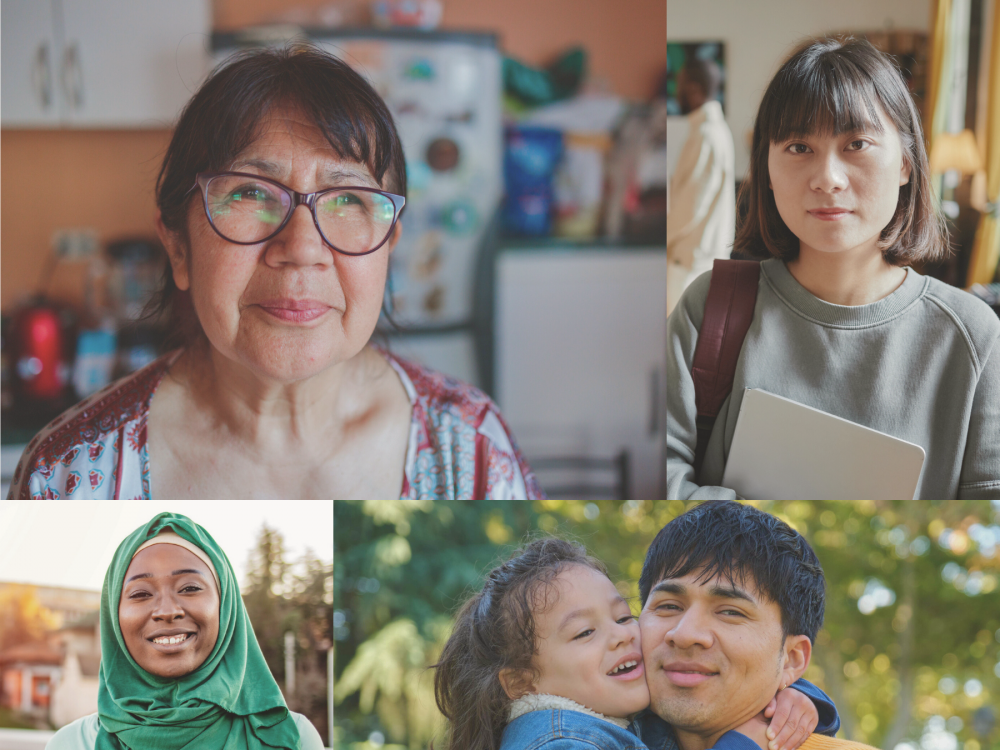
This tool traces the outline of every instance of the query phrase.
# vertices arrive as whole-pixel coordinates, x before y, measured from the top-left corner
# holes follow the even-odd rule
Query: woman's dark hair
[[[892,61],[867,41],[848,37],[814,40],[797,51],[781,67],[765,91],[754,126],[748,174],[741,187],[740,203],[747,205],[747,214],[736,234],[734,251],[754,258],[792,260],[799,255],[799,241],[779,216],[771,188],[768,166],[769,145],[816,132],[837,135],[867,127],[882,131],[880,112],[884,112],[899,134],[904,162],[911,168],[909,182],[900,188],[896,210],[890,223],[883,229],[878,243],[887,264],[901,266],[918,261],[935,261],[945,258],[949,252],[947,229],[929,182],[929,168],[919,115],[900,72]]]
[[[812,548],[800,534],[776,517],[735,501],[709,501],[697,506],[674,519],[661,529],[648,549],[639,583],[640,596],[644,607],[653,587],[665,578],[679,578],[698,572],[698,581],[708,580],[717,575],[727,582],[748,586],[766,599],[777,604],[781,612],[782,640],[789,635],[807,635],[813,644],[823,621],[825,606],[825,581],[822,568]]]
[[[532,663],[537,643],[535,615],[553,605],[554,579],[569,565],[584,565],[607,576],[607,570],[601,562],[589,556],[582,545],[554,538],[544,538],[529,543],[488,575],[483,589],[466,601],[458,613],[453,631],[435,668],[435,696],[440,710],[450,722],[447,750],[498,750],[511,702],[500,681],[501,670],[510,670],[516,677],[517,689],[525,692],[539,676]]]
[[[368,82],[341,60],[313,46],[299,43],[284,48],[247,50],[233,55],[217,67],[182,111],[156,182],[156,201],[166,228],[188,242],[187,221],[189,202],[198,199],[198,191],[190,191],[199,172],[224,170],[260,136],[270,114],[281,109],[299,109],[320,129],[338,157],[364,164],[382,188],[405,197],[407,186],[403,149],[388,107]],[[177,289],[168,263],[160,287],[144,311],[144,317],[156,318],[170,310],[171,341],[186,345],[202,333],[187,293]]]

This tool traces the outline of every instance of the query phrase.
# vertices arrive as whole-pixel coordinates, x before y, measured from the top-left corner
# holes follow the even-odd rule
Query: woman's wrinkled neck
[[[872,303],[891,295],[905,280],[907,273],[905,268],[890,265],[886,262],[878,248],[862,248],[836,253],[821,252],[801,245],[798,257],[786,263],[788,270],[800,285],[820,300],[833,304],[845,306],[858,306]]]
[[[388,366],[378,353],[367,347],[349,360],[333,364],[310,378],[290,383],[279,382],[262,377],[243,364],[226,357],[203,338],[191,346],[171,369],[171,375],[186,388],[201,413],[209,415],[214,427],[250,445],[279,454],[299,446],[315,447],[317,440],[330,441],[346,431],[352,421],[372,407],[363,381],[365,373],[370,371],[372,356]]]

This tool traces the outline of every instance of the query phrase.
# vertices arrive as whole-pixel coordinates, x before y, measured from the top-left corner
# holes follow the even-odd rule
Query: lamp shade
[[[983,168],[982,160],[976,142],[975,137],[971,130],[966,129],[958,133],[952,133],[942,132],[935,137],[930,154],[930,169],[932,173],[940,173],[950,170],[956,170],[964,174],[974,174]]]

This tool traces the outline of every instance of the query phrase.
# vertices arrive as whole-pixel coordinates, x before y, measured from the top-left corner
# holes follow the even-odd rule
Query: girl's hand
[[[798,690],[786,689],[778,692],[765,709],[764,716],[771,719],[770,725],[766,731],[769,750],[796,750],[818,726],[818,712],[812,700]]]

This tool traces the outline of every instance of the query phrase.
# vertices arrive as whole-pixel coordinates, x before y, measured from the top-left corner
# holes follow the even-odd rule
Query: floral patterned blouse
[[[413,407],[400,499],[537,499],[545,497],[495,404],[477,388],[381,351],[401,379]],[[178,349],[87,398],[57,417],[30,441],[16,468],[8,499],[150,499],[150,458],[147,448],[147,418],[152,396],[168,368],[182,353]]]

